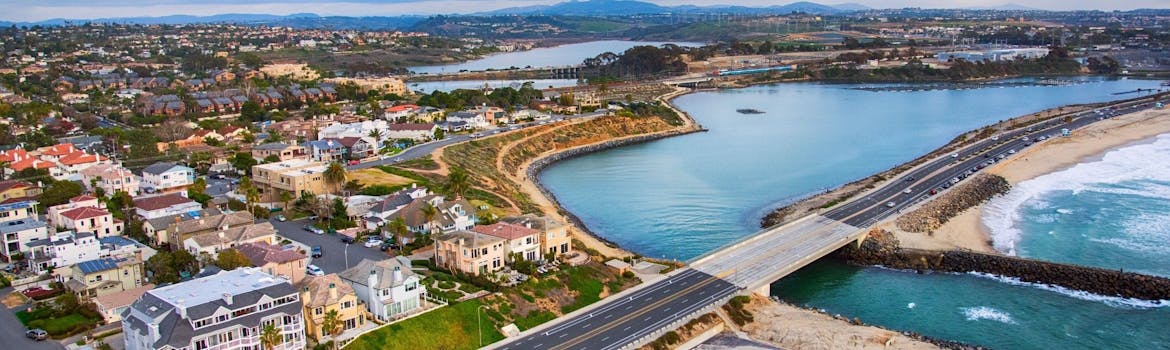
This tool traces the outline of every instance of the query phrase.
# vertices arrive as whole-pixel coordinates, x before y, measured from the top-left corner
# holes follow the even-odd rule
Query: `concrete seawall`
[[[897,240],[890,234],[883,231],[873,231],[860,247],[851,244],[838,252],[838,256],[853,264],[868,265],[879,265],[892,268],[903,269],[960,273],[977,272],[1015,278],[1025,282],[1054,285],[1070,289],[1084,291],[1099,295],[1159,301],[1170,300],[1170,279],[1166,278],[1121,271],[1041,261],[1015,257],[986,254],[964,251],[929,251],[899,248]]]

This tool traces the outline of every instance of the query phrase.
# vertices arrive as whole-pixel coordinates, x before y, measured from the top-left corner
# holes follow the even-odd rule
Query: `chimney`
[[[369,300],[374,301],[381,300],[376,297],[376,291],[375,286],[378,282],[377,271],[371,268],[367,281],[367,285]],[[367,307],[374,307],[374,305],[370,305]]]
[[[309,287],[305,285],[302,289],[300,297],[301,297],[301,302],[304,304],[308,304],[310,301],[310,294]]]
[[[328,285],[329,289],[329,294],[330,300],[337,300],[338,298],[338,294],[336,286],[333,282]]]
[[[401,283],[403,279],[403,276],[399,266],[394,266],[393,273],[393,281],[396,283],[394,284]]]
[[[176,303],[175,308],[181,319],[186,319],[187,317],[184,302],[182,299],[180,299],[176,301]]]
[[[222,294],[223,300],[226,304],[230,306],[233,302],[233,298],[232,294],[226,292]]]

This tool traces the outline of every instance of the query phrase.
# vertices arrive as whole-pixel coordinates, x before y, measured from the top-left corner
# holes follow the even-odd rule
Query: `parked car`
[[[398,249],[398,245],[394,242],[391,240],[386,240],[379,246],[380,250],[385,251],[389,249]]]
[[[381,239],[372,238],[368,240],[363,244],[366,247],[377,247],[381,245],[383,243]]]
[[[323,254],[323,249],[321,246],[317,245],[318,246],[313,246],[311,249],[311,256],[314,258],[319,258],[324,255]]]
[[[339,235],[342,242],[347,244],[351,244],[354,242],[354,238],[343,234],[341,235]]]
[[[287,221],[287,218],[283,215],[276,215],[274,218],[278,221],[283,222]]]
[[[360,164],[360,161],[358,160],[350,160],[348,163],[348,165],[356,165]]]
[[[42,329],[36,328],[38,329],[29,329],[26,333],[26,337],[39,341],[47,339],[48,335],[46,331]]]
[[[305,226],[305,230],[316,234],[321,235],[325,233],[325,231],[319,228],[310,225],[306,225],[308,226]]]
[[[318,267],[314,265],[308,265],[306,268],[306,274],[314,276],[323,276],[324,274],[323,270]]]

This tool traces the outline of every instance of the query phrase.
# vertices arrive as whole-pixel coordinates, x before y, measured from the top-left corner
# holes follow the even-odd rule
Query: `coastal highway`
[[[855,240],[864,233],[864,229],[917,202],[953,179],[1011,150],[1021,150],[1041,136],[1059,136],[1062,128],[1078,129],[1107,116],[1132,113],[1150,106],[1144,102],[1140,106],[1136,103],[1124,103],[1109,107],[1110,112],[1098,116],[1095,110],[1073,114],[1071,122],[1053,121],[997,135],[996,140],[986,139],[958,150],[956,157],[944,155],[918,166],[878,188],[821,214],[807,216],[785,225],[768,229],[693,261],[689,268],[682,269],[665,278],[610,297],[592,306],[489,346],[493,349],[555,349],[559,350],[622,349],[634,344],[643,344],[678,324],[716,307],[741,291],[767,287],[773,281]]]
[[[383,165],[391,165],[400,162],[416,159],[430,154],[441,147],[467,141],[474,139],[471,135],[478,135],[484,137],[489,137],[497,133],[501,134],[510,130],[514,127],[523,128],[539,125],[541,122],[535,121],[530,123],[517,124],[508,127],[468,134],[449,134],[446,138],[421,144],[408,148],[401,153],[383,158],[348,166],[347,169],[351,171],[363,169]],[[593,112],[568,116],[558,115],[553,115],[551,119],[545,121],[546,124],[558,122],[562,120],[597,117],[605,114],[607,112]]]

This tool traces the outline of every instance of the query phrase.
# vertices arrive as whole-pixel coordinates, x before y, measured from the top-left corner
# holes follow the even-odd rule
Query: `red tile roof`
[[[15,149],[3,151],[0,151],[0,161],[8,162],[11,163],[15,162],[17,158],[24,160],[30,158],[28,152],[21,148],[15,148]]]
[[[28,188],[34,186],[30,183],[16,180],[7,180],[5,181],[0,181],[0,192],[7,191],[13,189]]]
[[[33,157],[29,157],[24,159],[21,161],[10,164],[9,168],[15,171],[19,171],[30,168],[41,169],[45,169],[52,168],[56,166],[54,163]]]
[[[91,195],[85,194],[83,194],[69,199],[69,202],[73,203],[92,200],[98,199],[97,198]]]
[[[92,207],[82,207],[69,210],[61,213],[61,215],[72,220],[79,220],[107,215],[110,215],[110,213],[104,210]]]
[[[502,222],[489,225],[478,225],[473,227],[472,231],[483,234],[511,240],[537,234],[539,233],[539,231],[523,226]]]
[[[406,104],[402,105],[399,105],[393,106],[386,108],[387,113],[388,112],[398,112],[416,109],[419,109],[419,106],[412,104]]]
[[[69,143],[62,143],[47,148],[41,153],[45,155],[56,156],[62,156],[73,153],[79,151],[73,144]]]
[[[106,158],[99,155],[83,153],[85,152],[80,152],[71,153],[64,156],[59,160],[62,164],[67,165],[72,165],[97,162],[105,160]]]
[[[170,194],[159,196],[136,199],[134,201],[135,207],[141,209],[149,211],[156,210],[182,204],[194,202],[194,201],[188,198],[184,197],[179,193]]]

